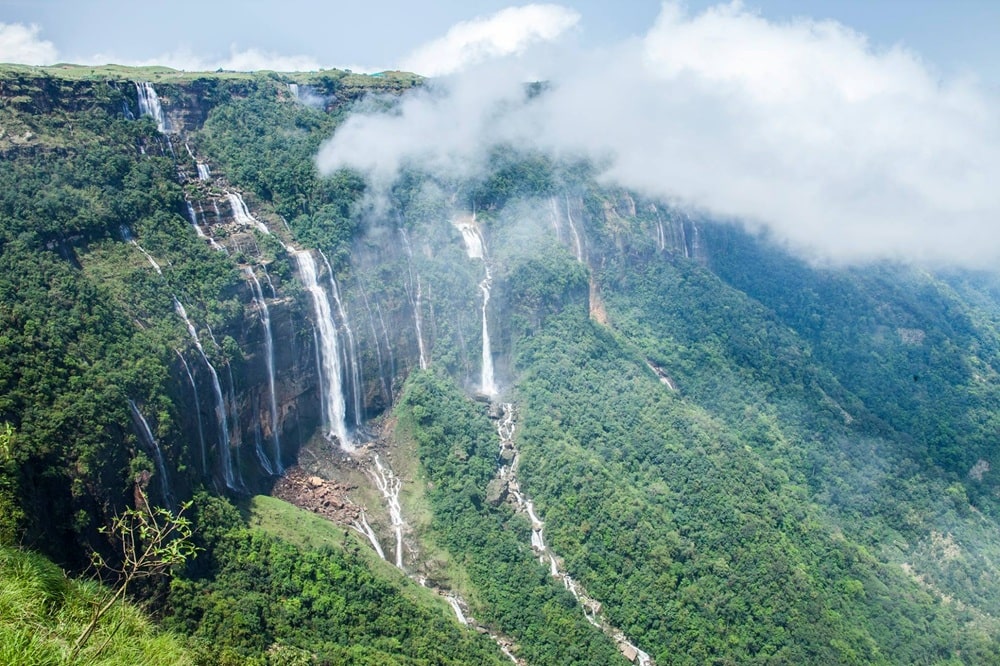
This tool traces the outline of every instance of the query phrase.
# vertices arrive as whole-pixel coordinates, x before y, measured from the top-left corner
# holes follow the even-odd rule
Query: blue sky
[[[127,62],[149,62],[168,54],[183,54],[188,60],[216,64],[235,53],[252,50],[263,56],[300,56],[300,63],[372,69],[397,67],[420,45],[444,34],[454,23],[493,13],[513,3],[497,0],[417,2],[405,0],[310,2],[302,0],[243,0],[239,2],[175,0],[163,3],[110,0],[0,0],[0,24],[37,25],[35,39],[52,44],[60,60],[84,62],[106,59]],[[744,6],[770,20],[781,21],[800,16],[836,20],[868,36],[877,49],[900,43],[921,54],[932,66],[943,73],[974,72],[988,82],[999,82],[1000,45],[994,35],[1000,23],[1000,1],[986,0],[745,0]],[[606,46],[647,31],[661,9],[657,0],[628,0],[624,2],[570,0],[559,3],[578,12],[581,18],[571,37],[584,47]],[[687,0],[686,6],[694,13],[717,3],[704,0]]]

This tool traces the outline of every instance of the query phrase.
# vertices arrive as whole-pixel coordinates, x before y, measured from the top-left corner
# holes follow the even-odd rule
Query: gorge
[[[993,274],[891,262],[840,268],[811,264],[759,232],[606,183],[595,165],[507,145],[494,149],[483,172],[443,178],[411,163],[386,187],[347,169],[320,176],[314,156],[360,104],[392,106],[426,82],[404,72],[216,73],[10,66],[0,72],[0,152],[6,165],[0,202],[0,419],[12,432],[0,458],[0,532],[80,573],[94,551],[111,559],[114,543],[101,529],[140,496],[175,512],[190,500],[200,553],[165,585],[134,590],[157,603],[155,615],[192,653],[191,663],[699,664],[704,663],[986,663],[1000,656],[1000,506],[995,437],[1000,411],[1000,290]]]

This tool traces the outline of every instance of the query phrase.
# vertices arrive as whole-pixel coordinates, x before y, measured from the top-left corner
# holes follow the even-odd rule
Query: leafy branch
[[[71,664],[89,640],[100,621],[118,601],[122,600],[130,586],[136,581],[167,574],[175,567],[194,557],[199,549],[192,541],[193,528],[190,520],[182,515],[190,507],[192,502],[184,502],[176,515],[164,508],[151,506],[142,494],[137,507],[127,509],[113,518],[110,525],[102,528],[101,532],[111,536],[120,544],[121,565],[111,565],[98,553],[92,553],[91,560],[96,569],[115,576],[119,581],[117,589],[103,604],[96,608],[90,622],[75,642],[70,658]]]

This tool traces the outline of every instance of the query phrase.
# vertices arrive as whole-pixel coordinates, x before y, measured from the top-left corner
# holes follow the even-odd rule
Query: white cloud
[[[521,53],[531,45],[554,40],[579,22],[580,15],[571,9],[551,4],[532,4],[520,7],[509,7],[487,17],[481,17],[456,24],[442,37],[425,44],[403,59],[400,69],[415,72],[425,76],[440,76],[454,73],[491,58]]]
[[[52,64],[58,61],[58,51],[52,43],[39,38],[40,29],[37,25],[9,24],[0,22],[0,62],[34,65],[45,65]]]
[[[846,262],[883,258],[909,258],[937,262],[989,265],[1000,258],[1000,196],[995,194],[1000,177],[1000,105],[994,94],[969,80],[942,81],[914,54],[900,48],[875,52],[863,36],[833,21],[769,22],[733,2],[690,17],[669,2],[646,35],[600,54],[566,53],[530,64],[553,84],[545,94],[524,102],[524,58],[495,62],[441,82],[437,89],[408,96],[396,113],[360,115],[349,119],[321,151],[318,162],[325,171],[351,165],[385,183],[410,159],[441,175],[474,172],[489,147],[505,140],[558,155],[587,155],[603,160],[606,181],[771,230],[775,236],[809,257]]]

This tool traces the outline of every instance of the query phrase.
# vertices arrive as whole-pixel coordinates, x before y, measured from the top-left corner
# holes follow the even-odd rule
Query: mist
[[[376,191],[392,184],[403,169],[412,165],[444,180],[480,176],[492,148],[505,144],[562,158],[587,158],[600,166],[600,181],[757,229],[767,229],[772,237],[809,260],[841,264],[893,259],[940,265],[986,267],[1000,257],[1000,200],[994,185],[1000,181],[1000,117],[997,95],[972,79],[942,79],[918,54],[899,48],[875,51],[864,36],[834,21],[770,22],[733,2],[692,15],[667,2],[647,33],[600,52],[580,52],[556,30],[551,40],[505,57],[456,63],[457,73],[431,80],[425,88],[408,94],[391,111],[375,110],[353,114],[320,149],[317,160],[322,173],[348,167],[366,175]],[[542,94],[528,97],[524,83],[543,80],[549,83]]]

